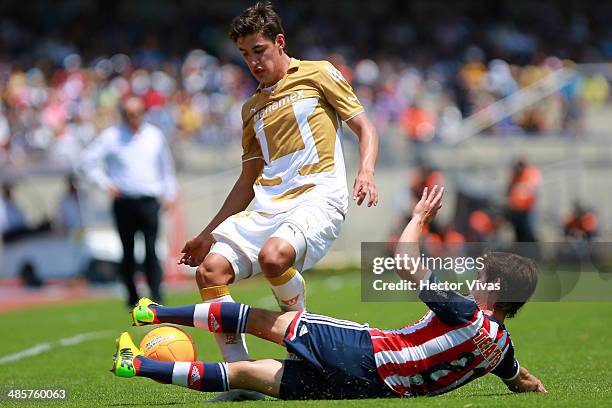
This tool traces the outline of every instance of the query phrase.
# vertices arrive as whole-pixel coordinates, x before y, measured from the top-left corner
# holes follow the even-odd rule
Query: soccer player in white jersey
[[[342,147],[342,121],[358,136],[360,149],[360,166],[353,188],[353,198],[359,206],[367,199],[368,207],[378,203],[374,174],[378,145],[378,136],[351,87],[337,69],[328,61],[301,61],[286,54],[286,41],[280,18],[268,2],[258,2],[233,20],[230,32],[251,72],[260,84],[254,95],[246,101],[242,110],[243,134],[242,172],[218,213],[200,234],[185,244],[181,263],[197,267],[196,278],[202,300],[206,302],[233,302],[227,285],[262,272],[269,282],[282,310],[304,310],[305,284],[300,272],[310,268],[323,257],[339,234],[348,209],[348,193]],[[217,339],[226,361],[248,360],[248,354],[243,335],[219,335]]]
[[[240,388],[258,391],[280,399],[341,399],[431,396],[449,392],[489,373],[498,377],[514,392],[546,392],[542,382],[519,365],[509,333],[504,323],[507,318],[513,317],[534,292],[537,282],[537,268],[531,260],[514,254],[493,252],[487,255],[478,279],[484,283],[499,284],[501,290],[472,291],[473,299],[448,289],[439,289],[443,286],[434,274],[422,268],[397,271],[402,278],[415,283],[428,282],[419,292],[419,297],[431,310],[417,322],[397,330],[381,330],[357,323],[302,311],[281,313],[250,308],[246,305],[235,303],[206,303],[177,307],[164,307],[147,301],[132,311],[134,325],[170,323],[192,326],[217,333],[249,333],[284,346],[299,358],[294,360],[264,360],[227,363],[191,362],[160,362],[143,357],[126,332],[119,339],[113,372],[120,377],[142,376],[202,391],[216,391]],[[426,189],[400,239],[402,254],[419,257],[418,242],[424,226],[431,221],[440,207],[443,191],[436,186],[430,192]]]

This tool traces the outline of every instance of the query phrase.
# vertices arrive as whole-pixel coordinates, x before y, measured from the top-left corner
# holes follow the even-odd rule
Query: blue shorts
[[[376,367],[372,345],[367,325],[332,318],[325,316],[304,312],[298,314],[289,326],[284,341],[288,351],[296,355],[300,360],[286,360],[279,395],[280,399],[342,399],[387,398],[397,396],[380,378]]]

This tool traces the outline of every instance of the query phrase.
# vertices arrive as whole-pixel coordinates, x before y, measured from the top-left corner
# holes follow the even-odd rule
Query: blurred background
[[[416,195],[425,185],[447,185],[447,199],[443,212],[424,239],[433,242],[593,241],[610,240],[612,217],[608,203],[612,197],[612,106],[609,95],[612,76],[612,3],[584,1],[395,1],[364,2],[311,0],[274,2],[284,22],[290,55],[302,59],[328,59],[349,79],[380,135],[380,151],[376,177],[381,202],[377,208],[351,207],[343,232],[319,267],[343,268],[359,265],[361,241],[389,242],[390,251]],[[231,19],[252,2],[207,0],[105,1],[86,0],[28,1],[3,0],[0,4],[0,178],[3,184],[4,213],[0,212],[4,243],[0,252],[0,297],[17,304],[62,296],[82,296],[101,283],[114,282],[122,250],[110,217],[108,197],[81,180],[76,167],[82,151],[105,128],[118,122],[118,103],[127,93],[141,96],[147,108],[147,120],[162,129],[173,151],[180,189],[179,204],[164,215],[164,232],[158,244],[168,285],[192,285],[193,269],[176,266],[182,244],[205,226],[220,207],[240,171],[241,105],[257,86],[226,33]],[[352,186],[358,163],[357,139],[347,130],[344,142],[348,186]],[[15,287],[46,287],[47,291],[15,292]],[[137,258],[142,258],[142,245],[136,247]]]

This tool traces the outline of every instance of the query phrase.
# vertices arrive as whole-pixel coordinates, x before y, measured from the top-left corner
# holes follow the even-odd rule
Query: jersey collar
[[[300,60],[295,58],[291,58],[290,61],[290,62],[287,73],[294,72],[299,68],[301,62]]]
[[[292,73],[298,70],[301,62],[301,60],[292,57],[291,59],[290,57],[290,61],[286,74],[277,82],[277,86],[275,88],[277,90],[284,81],[288,74]],[[260,93],[263,89],[263,87],[261,83],[260,83],[256,91],[258,93]]]

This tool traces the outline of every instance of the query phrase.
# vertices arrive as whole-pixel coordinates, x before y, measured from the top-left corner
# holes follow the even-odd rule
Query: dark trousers
[[[155,245],[158,232],[160,203],[155,198],[149,197],[141,198],[118,198],[114,200],[113,209],[116,225],[123,247],[123,257],[121,265],[121,276],[127,288],[129,297],[128,301],[130,305],[135,304],[139,298],[134,281],[135,266],[134,249],[134,240],[136,232],[142,232],[145,243],[145,256],[144,269],[149,287],[151,292],[151,296],[154,301],[161,302],[160,288],[162,276],[162,271],[155,250]]]
[[[522,211],[510,210],[510,220],[513,226],[515,233],[515,242],[536,242],[537,240],[533,227],[533,216],[531,212],[527,211]]]

